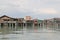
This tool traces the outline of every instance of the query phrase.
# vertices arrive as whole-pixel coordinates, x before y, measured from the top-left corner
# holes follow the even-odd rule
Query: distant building
[[[51,19],[47,19],[43,21],[48,22],[50,22],[48,21],[55,23],[60,23],[60,18],[53,18]]]
[[[31,20],[33,18],[31,16],[27,16],[26,15],[25,20]]]
[[[49,19],[43,20],[43,22],[44,26],[54,28],[60,28],[60,18],[51,18],[53,19]]]
[[[38,19],[33,19],[35,25],[36,24],[38,23]]]

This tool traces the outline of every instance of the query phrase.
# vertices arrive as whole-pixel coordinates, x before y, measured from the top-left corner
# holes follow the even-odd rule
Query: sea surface
[[[45,28],[39,28],[41,27],[37,28],[38,27],[32,28],[34,27],[28,28],[24,27],[20,28],[22,27],[13,28],[3,27],[5,28],[0,28],[0,40],[60,40],[60,30],[58,29]]]

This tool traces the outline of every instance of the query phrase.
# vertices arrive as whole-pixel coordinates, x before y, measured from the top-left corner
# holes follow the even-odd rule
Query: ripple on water
[[[41,29],[43,30],[29,30],[17,31],[11,31],[13,32],[5,35],[0,35],[0,40],[60,40],[60,32],[57,31],[44,29],[45,30]],[[22,33],[23,33],[23,34],[22,35]]]

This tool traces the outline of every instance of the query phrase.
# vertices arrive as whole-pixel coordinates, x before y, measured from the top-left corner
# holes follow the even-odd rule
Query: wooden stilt
[[[1,22],[0,24],[0,29],[1,27]]]
[[[9,22],[9,29],[11,29],[11,24]]]
[[[15,30],[17,28],[17,24],[15,22]]]

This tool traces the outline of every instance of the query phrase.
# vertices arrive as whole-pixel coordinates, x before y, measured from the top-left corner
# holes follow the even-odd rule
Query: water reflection
[[[59,30],[57,30],[49,28],[42,28],[35,26],[37,27],[18,27],[15,29],[14,27],[13,29],[5,26],[6,27],[1,28],[0,31],[0,40],[60,40],[60,34]]]

